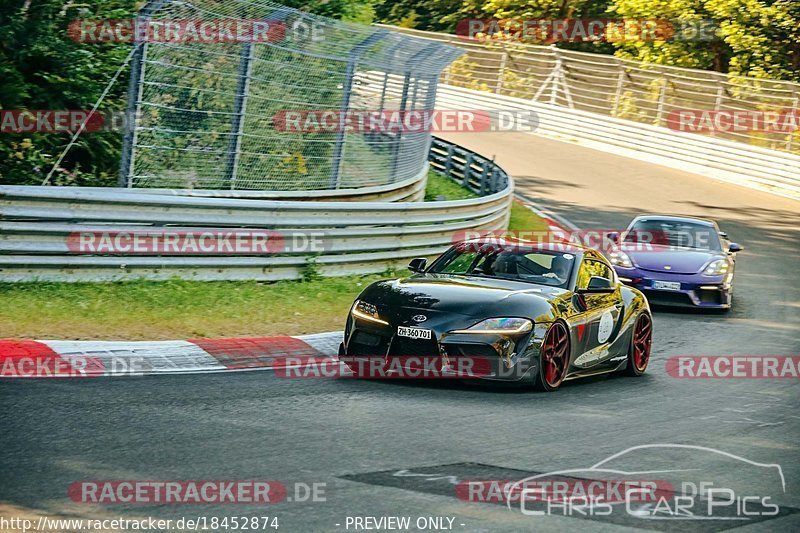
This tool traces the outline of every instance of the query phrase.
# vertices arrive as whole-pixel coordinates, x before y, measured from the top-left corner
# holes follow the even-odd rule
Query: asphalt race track
[[[665,373],[665,359],[677,355],[800,355],[800,280],[797,274],[800,204],[792,200],[527,134],[459,134],[448,138],[491,157],[516,177],[518,192],[585,229],[622,229],[631,217],[642,212],[686,213],[714,217],[733,239],[747,248],[738,258],[733,311],[725,315],[655,310],[654,351],[647,374],[643,378],[605,377],[567,383],[554,395],[457,383],[279,378],[271,372],[103,379],[3,382],[0,439],[3,460],[0,502],[16,514],[88,517],[277,516],[281,531],[346,531],[347,516],[451,517],[453,531],[561,531],[568,527],[607,532],[628,528],[692,531],[787,531],[800,529],[800,382],[796,379],[675,379]],[[612,461],[624,471],[683,470],[649,475],[677,481],[713,482],[715,487],[735,487],[737,496],[768,496],[781,508],[778,515],[710,521],[648,520],[617,511],[611,516],[558,515],[530,516],[501,504],[460,501],[453,481],[469,479],[513,479],[565,469],[585,469],[633,446],[671,444],[705,447],[735,455],[739,459],[695,447],[636,449]],[[86,480],[149,480],[271,479],[287,485],[325,483],[324,501],[288,501],[265,507],[242,505],[93,505],[73,503],[66,494],[71,482]],[[775,470],[753,463],[779,465],[785,481],[785,491]],[[730,508],[718,516],[732,517]]]

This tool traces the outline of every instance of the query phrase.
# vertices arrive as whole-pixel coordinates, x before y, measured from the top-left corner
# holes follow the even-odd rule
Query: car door
[[[615,275],[611,267],[602,260],[588,256],[583,259],[579,268],[576,283],[576,307],[582,311],[576,317],[575,337],[578,355],[572,364],[581,368],[590,368],[612,358],[614,354],[610,353],[609,347],[616,339],[619,332],[620,315],[623,307],[621,294],[618,282],[614,291],[609,293],[579,293],[578,289],[586,289],[592,276],[598,276],[616,281]]]

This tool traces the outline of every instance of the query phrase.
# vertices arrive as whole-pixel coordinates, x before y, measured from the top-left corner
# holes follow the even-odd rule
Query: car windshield
[[[713,227],[704,224],[682,221],[660,220],[640,220],[635,223],[626,234],[624,239],[624,243],[647,243],[678,248],[719,251],[722,249],[718,234]]]
[[[482,277],[513,280],[565,288],[569,281],[575,260],[575,256],[567,253],[526,249],[506,250],[491,246],[486,246],[476,249],[475,245],[463,244],[453,248],[445,254],[442,259],[434,264],[431,272],[444,274]]]

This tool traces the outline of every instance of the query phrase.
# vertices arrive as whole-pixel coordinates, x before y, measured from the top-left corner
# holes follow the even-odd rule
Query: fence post
[[[237,86],[234,103],[231,127],[231,135],[228,148],[225,175],[225,180],[228,184],[230,189],[234,189],[238,171],[238,166],[241,149],[241,142],[244,126],[244,115],[246,111],[247,99],[252,69],[252,63],[254,51],[253,42],[245,42],[241,52]]]
[[[452,164],[453,150],[453,145],[448,143],[447,148],[447,158],[445,162],[445,174],[447,177],[451,177]]]
[[[658,103],[656,120],[655,125],[660,126],[661,124],[664,110],[665,102],[667,87],[667,75],[665,74],[660,90],[659,98]]]
[[[791,113],[795,122],[797,119],[798,111],[800,108],[800,95],[795,94],[795,99],[794,97]],[[791,152],[793,147],[793,141],[797,130],[789,132],[789,136],[786,145],[786,150]]]
[[[625,71],[621,61],[618,59],[616,59],[616,64],[619,72],[618,73],[617,82],[614,101],[612,112],[612,116],[616,117],[618,114],[620,102],[624,85]]]
[[[384,77],[381,94],[380,99],[380,103],[379,108],[381,112],[384,110],[385,101],[388,83],[389,75],[388,70],[384,75]]]
[[[126,119],[123,137],[118,183],[119,187],[132,187],[132,175],[134,167],[136,136],[136,128],[142,95],[146,57],[148,28],[149,22],[153,15],[172,0],[150,0],[137,14],[135,25],[135,40],[142,39],[135,43],[136,50],[131,60],[131,72],[128,86],[126,108]],[[140,25],[144,25],[146,32],[139,32]]]
[[[498,94],[500,93],[503,85],[504,73],[505,68],[508,57],[508,53],[504,48],[502,55],[499,68],[497,81],[496,82],[495,93]]]
[[[349,55],[346,67],[345,76],[342,89],[343,95],[339,116],[339,126],[332,159],[332,164],[331,173],[329,181],[329,189],[338,189],[340,182],[340,178],[341,168],[344,150],[344,142],[346,114],[350,104],[350,99],[352,91],[353,80],[357,63],[362,53],[370,46],[379,40],[385,37],[388,32],[380,29],[375,31],[355,46]]]
[[[392,149],[392,161],[391,172],[389,176],[390,183],[396,179],[398,169],[401,144],[403,141],[403,132],[401,126],[400,131],[396,131],[396,136],[394,140],[394,145]],[[408,99],[408,92],[411,74],[409,70],[404,76],[403,86],[399,108],[401,114],[405,112]]]
[[[714,110],[716,112],[720,111],[723,98],[724,98],[724,89],[722,85],[720,85],[717,90],[715,101]]]
[[[557,69],[559,65],[559,57],[556,51],[555,45],[552,45],[548,48],[555,58],[554,66],[545,78],[540,86],[536,91],[532,99],[534,101],[538,101],[539,97],[543,94],[547,87],[549,83],[554,83],[557,78]]]
[[[425,107],[424,109],[426,117],[431,117],[434,111],[438,87],[438,76],[434,77],[431,77],[426,80],[427,84],[426,88],[427,92],[425,99]],[[433,142],[433,138],[429,131],[422,134],[427,136],[425,149],[422,152],[420,166],[424,166],[429,159],[428,155],[430,151]]]
[[[235,189],[235,184],[238,173],[238,169],[241,152],[241,142],[244,130],[244,121],[252,71],[252,63],[254,58],[255,46],[252,41],[245,41],[240,54],[237,86],[235,95],[231,125],[231,136],[229,142],[224,176],[231,190]],[[272,18],[273,21],[283,21],[291,12],[283,8],[278,10]]]
[[[433,52],[434,48],[439,45],[433,44],[415,53],[409,61],[409,65],[404,77],[403,89],[401,98],[400,109],[400,113],[405,112],[408,98],[408,88],[410,81],[412,70],[416,62],[424,59]],[[399,162],[401,144],[403,141],[403,128],[397,134],[396,142],[393,150],[390,180],[396,179]],[[418,82],[415,77],[415,87]]]
[[[552,105],[556,105],[558,92],[558,85],[561,77],[562,61],[558,48],[554,45],[551,45],[555,58],[555,62],[552,75],[552,83],[549,103]]]
[[[468,152],[465,157],[465,163],[463,171],[463,177],[462,184],[465,188],[469,188],[469,183],[471,175],[471,169],[473,154],[470,152]]]
[[[136,129],[142,94],[147,41],[134,44],[137,48],[131,62],[131,72],[128,87],[127,95],[125,128],[123,136],[118,183],[118,187],[132,187],[132,176],[134,168],[134,147],[136,143]],[[143,19],[145,23],[150,19]]]
[[[721,108],[723,97],[724,99],[724,86],[720,83],[717,89],[715,100],[714,109],[715,113],[719,112]],[[712,137],[716,136],[716,132],[715,128],[711,128],[709,135]]]
[[[480,195],[483,196],[486,194],[489,185],[488,180],[489,171],[492,164],[490,164],[488,160],[484,160],[483,165],[483,170],[480,179]]]

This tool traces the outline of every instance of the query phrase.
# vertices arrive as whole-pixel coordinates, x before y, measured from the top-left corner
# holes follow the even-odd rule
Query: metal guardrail
[[[634,157],[731,182],[752,186],[789,197],[800,198],[800,156],[757,147],[722,139],[673,131],[665,128],[597,115],[593,113],[465,88],[441,85],[437,94],[437,109],[452,109],[523,110],[536,112],[539,118],[537,133],[579,141],[585,145]]]
[[[435,139],[430,149],[430,167],[483,196],[474,199],[436,202],[393,202],[301,201],[183,196],[145,192],[56,187],[0,186],[0,281],[103,281],[140,278],[165,279],[174,277],[203,280],[253,279],[258,280],[298,279],[311,270],[325,276],[381,272],[390,267],[402,267],[411,257],[436,255],[450,245],[455,232],[476,229],[498,229],[507,227],[514,180],[487,158],[455,145]],[[269,255],[233,255],[217,250],[217,255],[149,255],[145,252],[125,255],[76,253],[68,241],[83,232],[172,232],[221,231],[233,229],[266,230],[289,234],[296,232],[315,235],[324,250],[320,253],[289,249]]]

